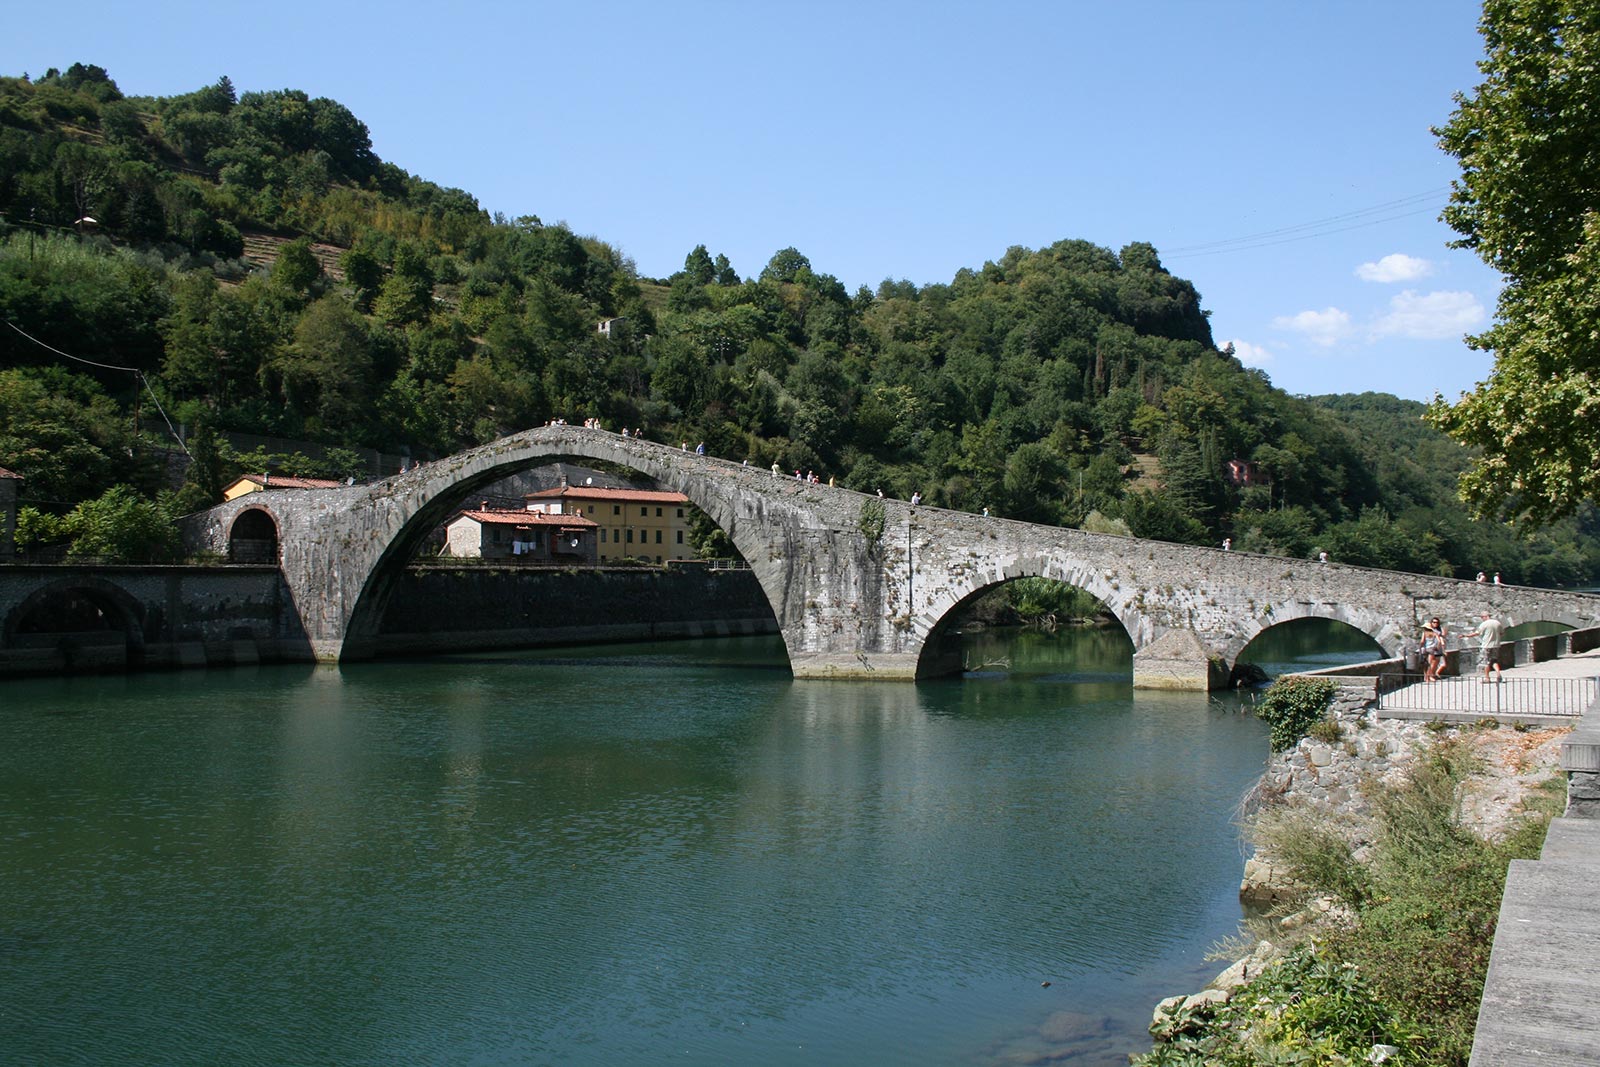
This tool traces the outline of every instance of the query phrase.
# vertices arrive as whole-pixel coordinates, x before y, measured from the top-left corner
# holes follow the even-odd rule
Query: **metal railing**
[[[1444,678],[1430,684],[1413,675],[1381,675],[1376,686],[1378,712],[1434,713],[1495,718],[1505,722],[1535,716],[1579,717],[1594,703],[1600,690],[1600,677],[1578,677],[1505,678],[1485,683],[1480,675]]]

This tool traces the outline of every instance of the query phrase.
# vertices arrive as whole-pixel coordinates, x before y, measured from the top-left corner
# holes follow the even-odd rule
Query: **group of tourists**
[[[1476,628],[1462,635],[1463,639],[1479,638],[1484,685],[1490,683],[1492,671],[1494,681],[1498,684],[1503,678],[1500,647],[1503,639],[1504,625],[1486,609],[1480,615],[1480,623]],[[1423,625],[1419,651],[1425,662],[1423,677],[1425,683],[1439,682],[1447,665],[1448,644],[1450,635],[1447,625],[1438,617],[1433,617]]]

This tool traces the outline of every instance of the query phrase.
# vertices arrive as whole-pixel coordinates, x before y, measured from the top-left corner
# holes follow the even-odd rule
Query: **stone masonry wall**
[[[750,571],[678,567],[662,570],[603,569],[577,571],[479,567],[453,569],[431,568],[407,571],[385,614],[377,643],[382,656],[417,650],[471,649],[677,637],[777,633],[777,624],[760,586]]]

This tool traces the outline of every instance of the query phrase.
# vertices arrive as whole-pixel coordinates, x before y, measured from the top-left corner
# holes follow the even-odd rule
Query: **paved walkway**
[[[1567,816],[1553,820],[1539,861],[1513,861],[1510,865],[1470,1061],[1473,1067],[1516,1067],[1527,1063],[1550,1067],[1592,1067],[1600,1063],[1600,892],[1600,819]],[[1507,670],[1508,678],[1573,680],[1600,675],[1600,650]],[[1587,745],[1600,728],[1600,711],[1592,700],[1569,741]]]
[[[1480,670],[1474,670],[1433,683],[1417,683],[1383,696],[1379,716],[1386,718],[1436,718],[1473,720],[1490,716],[1506,723],[1517,721],[1545,723],[1574,722],[1592,706],[1600,692],[1600,649],[1576,655],[1504,669],[1502,682],[1485,684]]]

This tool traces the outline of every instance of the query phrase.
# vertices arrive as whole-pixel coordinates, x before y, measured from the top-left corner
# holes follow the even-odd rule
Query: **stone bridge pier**
[[[684,494],[725,531],[754,572],[771,604],[796,677],[907,680],[960,671],[962,665],[947,636],[956,609],[997,583],[1034,575],[1070,583],[1102,599],[1133,639],[1135,686],[1207,690],[1225,684],[1229,668],[1250,639],[1270,626],[1302,617],[1332,618],[1353,625],[1393,655],[1421,618],[1438,614],[1459,625],[1486,606],[1513,623],[1543,618],[1579,626],[1600,621],[1600,597],[1494,586],[1103,535],[923,507],[834,488],[605,431],[558,425],[525,431],[372,484],[329,490],[270,490],[242,497],[189,519],[189,545],[227,552],[231,537],[276,530],[281,575],[317,659],[364,659],[375,652],[378,625],[402,569],[429,533],[481,488],[515,471],[555,460],[602,461],[631,467]]]

